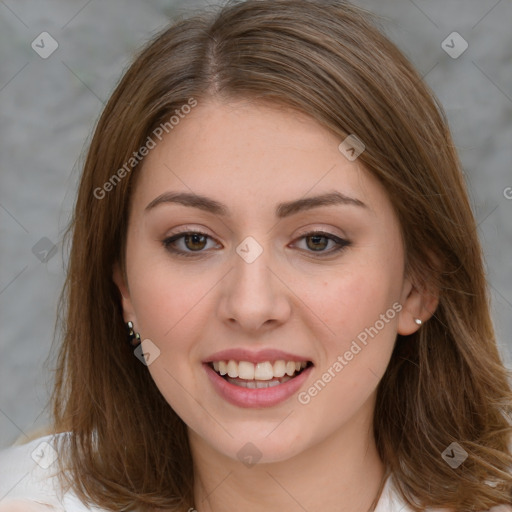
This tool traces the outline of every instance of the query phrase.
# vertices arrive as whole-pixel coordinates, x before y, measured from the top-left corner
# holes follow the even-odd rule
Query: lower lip
[[[246,408],[261,408],[274,406],[284,401],[298,391],[308,377],[313,367],[309,367],[303,370],[299,375],[284,383],[272,387],[257,389],[245,388],[230,383],[219,375],[207,364],[203,364],[206,370],[208,376],[218,394],[233,405]]]

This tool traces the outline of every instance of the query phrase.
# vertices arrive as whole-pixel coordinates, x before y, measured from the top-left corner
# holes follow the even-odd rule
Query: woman
[[[5,511],[30,502],[67,510],[157,510],[213,512],[243,509],[254,511],[309,510],[340,511],[505,510],[512,501],[510,437],[511,389],[497,350],[490,317],[480,248],[457,157],[441,108],[401,52],[372,26],[366,13],[346,3],[299,0],[251,0],[175,23],[141,52],[113,94],[97,126],[81,180],[72,226],[72,247],[64,300],[67,313],[54,397],[55,433],[4,453],[2,465],[14,483],[3,504]]]

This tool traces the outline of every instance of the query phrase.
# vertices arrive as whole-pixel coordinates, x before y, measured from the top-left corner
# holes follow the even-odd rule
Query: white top
[[[0,452],[0,512],[51,512],[55,511],[64,512],[108,512],[103,509],[85,506],[72,491],[62,493],[56,474],[58,466],[56,462],[58,455],[54,447],[54,437],[63,436],[67,434],[58,434],[41,437],[26,444],[8,448]],[[394,489],[389,477],[386,482],[375,512],[411,512],[410,508],[405,505]],[[491,512],[503,512],[512,511],[512,507],[494,507]]]

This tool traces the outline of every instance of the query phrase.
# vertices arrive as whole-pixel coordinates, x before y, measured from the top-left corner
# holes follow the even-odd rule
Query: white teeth
[[[279,360],[274,363],[273,368],[273,372],[275,377],[283,377],[286,373],[286,362],[283,360]]]
[[[234,378],[238,377],[238,365],[235,361],[231,360],[230,360],[227,365],[227,373],[229,377]]]
[[[254,379],[259,380],[263,380],[265,381],[270,380],[274,377],[272,364],[269,362],[262,362],[255,365]],[[246,364],[251,364],[250,362]]]
[[[233,379],[238,378],[250,381],[270,381],[276,378],[281,378],[286,376],[291,377],[308,365],[306,361],[301,362],[278,360],[273,363],[269,361],[261,362],[254,364],[251,362],[230,360],[228,361],[217,361],[213,362],[213,369],[222,376],[227,375]]]
[[[230,383],[241,387],[253,389],[259,389],[277,386],[281,384],[286,382],[292,379],[287,376],[278,380],[264,381],[260,381],[254,380],[250,381],[246,381],[235,379],[227,378],[227,381]]]
[[[290,361],[286,363],[286,374],[290,376],[292,376],[295,372],[295,363],[292,361]]]
[[[254,364],[251,363],[246,361],[241,361],[238,365],[238,377],[242,379],[251,380],[255,379],[255,369]]]

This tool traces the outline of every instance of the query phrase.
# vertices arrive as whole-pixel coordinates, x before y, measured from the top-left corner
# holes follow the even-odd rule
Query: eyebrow
[[[300,212],[323,206],[344,205],[359,206],[357,207],[368,208],[367,205],[358,199],[348,196],[336,191],[320,195],[281,203],[277,205],[275,212],[276,217],[283,218],[296,214]],[[153,199],[146,207],[144,212],[149,212],[159,205],[172,203],[200,209],[219,216],[229,216],[230,214],[227,206],[211,198],[193,193],[177,192],[166,192]]]

